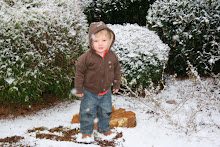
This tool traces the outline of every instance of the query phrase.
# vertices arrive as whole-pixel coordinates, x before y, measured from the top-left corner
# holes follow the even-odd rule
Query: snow
[[[9,85],[13,83],[14,79],[10,77],[11,78],[6,78],[5,80]]]
[[[192,147],[198,146],[203,147],[211,146],[216,147],[220,146],[220,92],[220,84],[219,79],[213,79],[209,78],[205,79],[194,79],[178,80],[171,76],[167,76],[163,90],[157,94],[150,92],[146,89],[147,97],[140,100],[134,97],[122,96],[113,95],[113,104],[116,109],[122,108],[127,110],[135,112],[137,121],[137,126],[133,128],[117,128],[113,129],[113,135],[106,137],[94,131],[93,137],[97,136],[103,139],[111,140],[116,132],[123,132],[123,137],[116,140],[117,146],[122,147],[122,146],[129,147],[138,146],[143,147],[179,147],[183,146]],[[70,122],[74,114],[79,113],[80,100],[75,100],[72,102],[65,102],[58,105],[47,110],[40,110],[37,114],[23,117],[19,117],[15,119],[4,119],[0,120],[0,139],[17,135],[25,138],[17,143],[30,146],[68,146],[80,146],[98,146],[94,144],[80,144],[68,141],[59,141],[35,138],[37,133],[28,133],[28,130],[39,127],[45,127],[50,129],[55,127],[62,126],[70,129],[79,128],[79,124],[71,124]],[[152,56],[156,56],[161,61],[166,61],[168,58],[169,47],[161,41],[154,31],[150,31],[145,27],[141,27],[137,25],[128,24],[120,25],[115,25],[107,24],[116,33],[116,40],[113,49],[122,61],[130,65],[133,69],[143,70],[147,60],[154,65],[158,64]],[[14,24],[13,20],[26,20],[38,20],[37,15],[54,18],[51,20],[60,22],[64,20],[65,16],[71,20],[72,13],[78,16],[73,16],[82,23],[77,24],[75,28],[81,26],[88,27],[84,23],[84,17],[80,16],[78,9],[75,9],[75,4],[69,5],[70,11],[58,15],[57,8],[52,4],[36,9],[26,9],[22,8],[14,11],[14,8],[7,8],[3,4],[0,8],[6,12],[0,11],[0,15],[3,16],[4,23],[11,27],[12,31],[8,33],[3,29],[3,34],[12,34],[15,40],[20,34],[22,39],[24,36],[13,28]],[[18,77],[13,78],[12,71],[9,65],[14,64],[14,60],[12,61],[3,62],[2,58],[9,55],[17,61],[21,60],[18,55],[14,53],[10,48],[6,48],[1,55],[1,68],[7,69],[7,78],[4,80],[9,84],[15,84]],[[33,51],[30,45],[30,49],[24,54],[27,59],[34,57],[40,59],[41,56]],[[69,37],[76,36],[77,30],[71,28],[68,32]],[[27,70],[26,75],[30,74],[36,78],[37,70],[31,71]],[[139,75],[130,81],[130,85],[134,85],[141,76]],[[47,58],[50,62],[55,48],[59,48],[59,45],[51,49],[51,55]],[[164,25],[160,22],[167,18],[162,18],[156,21],[156,25],[162,26]],[[212,64],[220,57],[213,57],[208,62]],[[179,35],[175,35],[172,39],[182,41]],[[92,1],[80,0],[86,5],[90,4]],[[173,100],[177,104],[168,104],[167,100]],[[86,142],[94,142],[93,138],[87,138]],[[77,139],[80,143],[82,134],[78,134]],[[145,55],[144,60],[140,60],[139,57],[141,54]],[[19,68],[23,69],[25,65],[22,61]],[[44,0],[42,4],[49,4],[52,2]],[[185,36],[193,37],[190,33],[185,32]],[[208,19],[205,16],[202,20],[208,23]],[[72,89],[70,94],[75,95],[75,89]],[[156,18],[147,17],[149,22]],[[42,35],[40,30],[36,35],[39,37]],[[149,13],[149,16],[156,10],[152,9]],[[86,36],[83,31],[79,31],[82,32],[79,36]],[[168,7],[165,4],[163,8],[169,11]],[[68,28],[70,23],[62,24]],[[178,24],[181,22],[177,20],[173,23]],[[11,20],[7,18],[13,13]],[[15,86],[10,90],[18,90]],[[5,42],[10,44],[10,38]],[[61,46],[60,50],[67,50]],[[130,76],[132,71],[127,71]],[[43,66],[44,62],[38,62]],[[26,101],[30,98],[26,95]],[[47,130],[41,132],[50,133]],[[183,28],[179,28],[181,33]],[[58,133],[51,134],[62,135]],[[216,30],[220,30],[219,26]],[[0,39],[0,43],[4,42]],[[45,43],[44,39],[41,43]],[[2,69],[0,73],[4,73]],[[67,44],[64,41],[63,45]],[[54,17],[56,15],[61,17]]]
[[[160,109],[165,111],[170,117],[166,117],[159,110],[154,113],[147,105],[152,105],[152,101],[148,99],[142,99],[145,103],[141,102],[137,98],[124,96],[118,96],[114,95],[112,96],[113,104],[116,109],[122,108],[128,111],[132,111],[136,113],[137,126],[133,128],[116,128],[111,131],[116,132],[123,132],[123,137],[116,140],[118,147],[131,147],[135,146],[146,147],[153,147],[151,146],[160,147],[193,147],[197,146],[202,147],[216,147],[220,146],[220,114],[219,110],[220,106],[220,83],[217,78],[216,82],[210,78],[202,79],[195,84],[194,79],[178,80],[171,76],[167,76],[165,89],[151,98],[160,103]],[[36,133],[28,133],[27,130],[39,127],[54,128],[54,127],[63,126],[70,129],[79,128],[79,124],[71,124],[70,122],[74,114],[79,113],[80,100],[76,100],[72,102],[64,102],[54,107],[47,110],[42,110],[34,115],[27,116],[14,119],[6,119],[0,120],[0,138],[10,137],[15,135],[25,137],[19,143],[23,145],[38,146],[53,146],[57,147],[62,146],[68,147],[69,146],[79,147],[88,146],[99,146],[92,143],[90,144],[79,144],[67,141],[58,141],[43,139],[36,139]],[[95,130],[93,136],[97,135],[103,139],[111,140],[113,136],[105,137],[96,131]],[[168,100],[175,100],[177,104],[169,104],[165,102]],[[81,139],[82,133],[76,136],[78,141],[82,141]],[[85,140],[89,142],[93,141],[94,138]],[[201,108],[200,105],[204,105],[201,109],[201,111],[196,111]],[[191,119],[196,112],[195,119]]]
[[[74,55],[85,50],[88,45],[87,40],[87,35],[88,25],[85,16],[78,0],[58,0],[50,1],[46,0],[36,1],[29,1],[17,0],[19,1],[13,2],[9,5],[10,2],[0,1],[0,69],[0,76],[3,80],[0,85],[1,89],[2,99],[7,99],[12,96],[18,98],[20,102],[30,102],[43,92],[42,87],[48,87],[49,84],[46,78],[50,72],[59,77],[65,77],[53,82],[53,86],[55,83],[61,87],[64,79],[69,79],[65,81],[65,89],[67,82],[72,83],[73,77],[67,71],[61,70],[62,67],[57,66],[49,67],[47,66],[56,62],[58,55],[68,60],[74,61],[78,57],[72,55]],[[65,62],[69,68],[72,68],[69,62]],[[34,89],[30,88],[34,85],[39,88]],[[21,85],[25,85],[26,90],[22,89]],[[54,70],[63,72],[56,73]]]
[[[146,27],[142,27],[137,25],[138,24],[129,24],[119,25],[115,24],[115,25],[108,24],[108,27],[113,30],[116,36],[116,39],[114,44],[112,48],[116,53],[117,54],[119,54],[119,59],[123,61],[126,60],[131,59],[126,56],[135,57],[139,57],[141,53],[141,55],[146,55],[150,56],[150,59],[153,59],[152,55],[156,55],[157,58],[161,61],[167,60],[168,56],[168,53],[170,49],[167,45],[162,42],[159,37],[155,32],[151,31]],[[130,53],[126,55],[126,51]],[[143,61],[140,63],[143,64]]]
[[[142,27],[136,24],[127,24],[129,23],[121,25],[117,24],[111,25],[113,24],[107,24],[108,27],[114,31],[115,35],[115,41],[111,49],[115,52],[119,59],[121,66],[121,71],[123,75],[127,78],[128,82],[138,79],[136,88],[140,86],[139,84],[143,82],[148,83],[152,81],[159,81],[162,77],[162,73],[165,66],[165,63],[168,59],[168,54],[170,50],[169,46],[161,41],[158,35],[154,31],[150,31],[147,27]],[[150,79],[154,77],[156,79]]]
[[[182,63],[182,67],[178,66],[175,70],[175,63],[181,62],[185,62],[188,60],[195,66],[197,66],[199,73],[210,73],[214,71],[218,60],[219,60],[219,42],[218,40],[220,11],[219,12],[220,2],[219,0],[208,1],[206,0],[191,0],[187,1],[177,0],[156,0],[150,7],[148,10],[148,13],[146,17],[147,21],[147,26],[153,28],[153,30],[157,30],[164,42],[169,42],[169,45],[172,49],[170,53],[171,57],[169,63],[169,67],[173,66],[176,73],[181,74],[181,68],[187,68]],[[190,41],[193,40],[193,43]],[[196,38],[200,38],[199,40]]]

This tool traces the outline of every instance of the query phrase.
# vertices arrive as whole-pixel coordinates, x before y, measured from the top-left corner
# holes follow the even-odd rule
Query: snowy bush
[[[151,7],[148,12],[147,21],[149,27],[157,32],[161,38],[165,43],[168,43],[171,49],[169,56],[168,66],[168,70],[173,71],[180,75],[186,75],[187,62],[189,61],[192,65],[198,69],[199,74],[218,73],[220,68],[220,51],[219,44],[220,28],[219,24],[220,14],[220,0],[191,0],[187,1],[175,0],[157,0]]]
[[[137,90],[141,93],[143,93],[143,89],[153,83],[155,86],[161,83],[163,71],[165,67],[165,62],[168,58],[169,47],[163,43],[159,38],[154,32],[150,31],[145,27],[141,27],[137,25],[130,24],[122,25],[111,25],[107,25],[113,30],[116,36],[116,40],[112,48],[115,52],[119,58],[121,65],[122,76],[124,76],[132,89]]]
[[[45,92],[48,92],[57,95],[63,96],[67,95],[70,90],[74,74],[75,60],[83,51],[87,44],[85,35],[88,27],[85,16],[79,6],[78,2],[74,0],[53,0],[49,1],[45,0],[40,1],[24,0],[19,0],[13,1],[0,2],[0,103],[10,102],[11,103],[31,103],[40,100],[41,95]]]
[[[87,16],[88,22],[90,23],[94,21],[98,21],[101,20],[105,22],[106,23],[115,24],[132,23],[136,23],[140,25],[145,26],[146,22],[145,18],[147,14],[147,10],[148,10],[150,4],[151,4],[156,0],[122,0],[124,1],[118,0],[98,0],[94,1],[90,0],[89,1],[81,0],[83,2],[84,6],[84,12]]]

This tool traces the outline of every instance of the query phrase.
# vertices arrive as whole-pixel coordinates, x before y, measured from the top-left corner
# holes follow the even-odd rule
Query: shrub
[[[140,25],[145,26],[146,24],[145,17],[146,19],[147,11],[148,9],[150,4],[151,4],[156,0],[122,0],[124,1],[118,0],[91,0],[90,1],[80,0],[84,2],[84,12],[86,15],[89,23],[96,21],[102,20],[106,23],[115,24],[132,23],[136,23]]]
[[[84,15],[79,6],[78,2],[74,0],[53,0],[49,1],[45,0],[40,1],[24,0],[19,0],[17,1],[10,1],[0,2],[0,81],[0,103],[4,103],[6,102],[13,103],[30,104],[34,101],[39,101],[42,94],[46,92],[63,97],[68,95],[72,85],[72,79],[74,76],[75,59],[82,54],[83,50],[87,45],[85,36],[88,26]]]
[[[154,32],[150,31],[145,27],[141,27],[137,25],[128,24],[124,25],[113,25],[107,24],[113,30],[116,35],[116,40],[112,48],[115,52],[119,58],[121,66],[122,76],[124,76],[132,89],[133,90],[138,91],[143,94],[143,89],[153,83],[155,87],[162,82],[162,77],[163,71],[165,67],[165,62],[168,58],[169,47],[163,43],[159,38]]]
[[[175,72],[179,75],[186,75],[187,62],[189,61],[192,65],[198,69],[199,74],[203,75],[213,73],[219,73],[220,65],[220,58],[219,39],[220,33],[219,35],[220,28],[219,23],[220,9],[220,2],[217,0],[191,0],[187,1],[175,0],[157,0],[151,7],[148,12],[147,21],[147,26],[151,29],[156,31],[162,40],[170,46],[171,50],[169,56],[168,66],[168,70]]]

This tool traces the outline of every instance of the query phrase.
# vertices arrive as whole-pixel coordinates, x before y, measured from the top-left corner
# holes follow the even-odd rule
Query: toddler
[[[90,49],[79,57],[76,67],[75,79],[76,97],[82,97],[79,114],[80,116],[80,127],[82,134],[82,138],[90,137],[93,132],[94,126],[94,120],[97,114],[98,122],[97,121],[98,128],[98,132],[108,135],[112,134],[109,123],[110,121],[110,116],[112,112],[111,86],[113,85],[113,93],[118,92],[120,87],[121,79],[120,65],[117,57],[114,52],[110,49],[113,44],[115,40],[115,35],[113,31],[109,28],[108,28],[104,22],[94,22],[90,24],[89,31],[89,41]]]

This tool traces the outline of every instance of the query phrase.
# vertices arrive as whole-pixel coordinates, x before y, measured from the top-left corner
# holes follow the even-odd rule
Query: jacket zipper
[[[102,87],[101,87],[103,92],[107,91],[105,90],[107,89],[103,89],[104,87],[104,82],[105,70],[105,66],[104,62],[105,64],[103,57],[102,59],[102,64],[103,68],[104,72],[103,70],[102,81]]]

